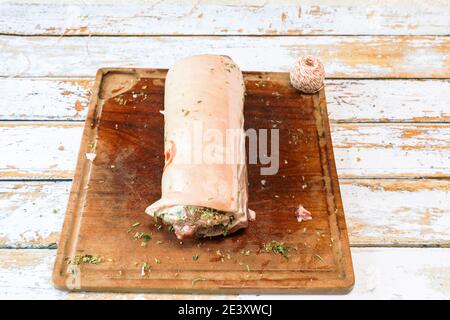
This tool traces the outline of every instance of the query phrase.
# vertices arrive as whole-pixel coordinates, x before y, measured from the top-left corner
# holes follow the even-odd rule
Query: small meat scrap
[[[255,221],[256,219],[256,212],[250,209],[248,209],[248,219],[251,221]]]
[[[308,220],[312,220],[312,216],[310,212],[307,210],[301,205],[300,205],[296,208],[295,212],[295,215],[297,219],[298,222],[306,221]]]
[[[95,157],[96,159],[96,154],[94,153],[86,153],[86,158],[91,161],[94,161]]]

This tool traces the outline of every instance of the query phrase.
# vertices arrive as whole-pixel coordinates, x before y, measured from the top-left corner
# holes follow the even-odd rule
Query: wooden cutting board
[[[78,161],[58,250],[53,276],[54,283],[59,288],[73,290],[116,291],[268,293],[316,292],[341,293],[351,290],[354,280],[349,244],[330,135],[324,90],[314,95],[302,95],[291,87],[287,73],[246,72],[245,128],[266,129],[278,128],[280,135],[280,167],[277,175],[260,176],[260,165],[249,165],[249,207],[257,212],[257,219],[245,230],[223,237],[180,242],[166,227],[161,229],[143,210],[161,196],[161,176],[164,163],[163,148],[163,100],[166,69],[100,69],[97,75],[81,144]],[[273,240],[283,243],[288,250],[288,257],[263,250],[264,244]],[[313,213],[313,220],[298,223],[294,211],[300,204]],[[136,238],[140,231],[153,238],[147,242]],[[85,263],[77,263],[77,259],[86,255],[94,255]],[[101,259],[100,263],[89,263],[97,257]]]

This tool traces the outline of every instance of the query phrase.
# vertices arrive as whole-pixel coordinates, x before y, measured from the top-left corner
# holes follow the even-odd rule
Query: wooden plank
[[[0,225],[3,226],[0,231],[0,247],[5,248],[39,248],[46,247],[57,242],[62,225],[63,218],[66,208],[71,182],[69,181],[45,182],[12,182],[0,181]]]
[[[450,180],[368,179],[340,179],[340,183],[351,246],[387,246],[392,245],[405,246],[450,246],[450,202]],[[0,225],[8,227],[0,229],[0,248],[45,248],[57,242],[67,204],[71,181],[44,182],[30,181],[24,182],[0,181]]]
[[[437,245],[450,246],[450,241],[450,189],[450,180],[401,180],[393,179],[383,180],[375,179],[371,180],[367,179],[341,179],[340,183],[351,245],[367,245],[373,246],[380,245]]]
[[[295,35],[356,34],[425,35],[448,34],[450,18],[447,1],[435,1],[431,6],[428,2],[399,0],[393,1],[362,2],[353,0],[341,1],[301,1],[258,1],[241,0],[237,1],[186,1],[181,4],[177,1],[110,1],[83,1],[78,4],[74,0],[69,4],[55,0],[43,3],[16,0],[0,4],[0,33],[9,34],[50,35],[165,35],[195,34],[200,35]]]
[[[302,296],[285,295],[284,298],[321,299],[447,299],[450,288],[450,258],[449,249],[441,248],[352,248],[352,253],[356,278],[354,290],[349,295],[324,295]],[[231,298],[276,299],[280,296],[264,295],[241,295],[237,296],[227,295],[196,295],[112,293],[69,293],[55,289],[51,282],[51,273],[56,252],[55,250],[44,250],[0,250],[0,299],[184,299],[201,298],[206,299]]]
[[[340,122],[450,122],[450,94],[450,80],[328,80],[326,88],[327,102],[330,120]]]
[[[450,126],[446,124],[352,124],[333,124],[332,129],[332,136],[339,176],[342,178],[359,177],[449,177]]]
[[[175,298],[188,299],[191,295],[181,295],[165,294],[161,295],[151,294],[125,294],[103,293],[70,293],[55,289],[51,280],[51,275],[56,254],[56,250],[38,250],[28,249],[26,250],[0,250],[0,288],[0,297],[3,299],[139,299],[143,298],[154,299],[173,299]]]
[[[86,115],[86,109],[90,94],[90,89],[94,82],[90,79],[53,79],[49,78],[45,79],[39,78],[35,79],[19,78],[0,78],[0,95],[3,99],[0,103],[0,120],[84,120]]]
[[[341,122],[450,122],[450,96],[446,93],[450,91],[450,80],[356,80],[328,79],[326,88],[327,104],[330,121]],[[0,120],[84,120],[86,115],[86,108],[93,83],[93,79],[31,78],[0,78],[0,94],[2,98],[0,112]]]
[[[340,178],[389,177],[449,177],[450,124],[418,124],[414,123],[394,124],[337,123],[332,125],[332,136],[337,168]],[[0,179],[62,179],[72,178],[81,137],[83,123],[77,122],[0,122],[0,149],[2,153],[0,160]]]
[[[4,179],[41,178],[45,179],[52,178],[71,178],[75,167],[76,156],[80,145],[83,123],[69,122],[55,122],[51,123],[41,122],[0,122],[0,135],[2,138],[0,142],[0,150],[2,150],[2,157],[0,157],[0,177]]]
[[[201,53],[212,53],[229,55],[244,70],[279,71],[289,71],[298,55],[313,54],[322,58],[329,78],[377,78],[381,77],[402,78],[445,78],[450,76],[450,36],[416,36],[389,37],[383,36],[320,36],[296,37],[191,37],[187,36],[173,37],[44,37],[0,36],[0,62],[0,76],[6,77],[47,76],[75,77],[86,76],[93,77],[99,67],[149,67],[168,68],[181,57]]]

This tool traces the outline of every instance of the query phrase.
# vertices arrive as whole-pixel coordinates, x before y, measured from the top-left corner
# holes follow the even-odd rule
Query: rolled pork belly
[[[208,237],[228,234],[247,227],[249,218],[254,219],[254,212],[248,209],[248,184],[245,149],[244,117],[243,110],[245,88],[242,73],[237,65],[228,56],[210,55],[196,55],[180,60],[168,71],[165,84],[164,113],[165,126],[164,139],[165,164],[162,179],[162,198],[146,208],[146,213],[167,225],[171,225],[178,239],[189,237]]]

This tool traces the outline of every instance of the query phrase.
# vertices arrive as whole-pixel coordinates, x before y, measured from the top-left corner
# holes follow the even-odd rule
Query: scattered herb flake
[[[198,255],[193,255],[192,258],[193,261],[197,261],[199,259],[199,255],[197,254]]]
[[[314,256],[318,258],[320,261],[324,262],[324,259],[318,254],[314,254]]]
[[[264,244],[263,247],[263,251],[268,252],[272,252],[280,255],[287,259],[288,259],[288,252],[290,248],[284,244],[284,243],[273,240],[269,242]]]
[[[70,260],[71,265],[72,264],[78,265],[83,264],[100,264],[104,260],[99,256],[89,254],[85,254],[83,255],[77,255],[73,257],[74,258]]]
[[[193,279],[192,280],[192,285],[194,285],[198,282],[200,281],[204,281],[206,279],[200,278],[195,278]]]
[[[52,243],[48,245],[47,248],[48,249],[56,249],[57,248],[57,244],[56,243]]]
[[[152,236],[143,232],[136,232],[134,236],[135,239],[138,240],[142,240],[141,245],[141,246],[146,247],[148,242],[152,239]]]
[[[147,262],[143,262],[141,268],[141,276],[145,276],[146,272],[150,270],[150,266]]]
[[[141,223],[139,222],[134,222],[128,230],[127,232],[130,233],[132,230],[133,232],[133,229],[141,225]]]

